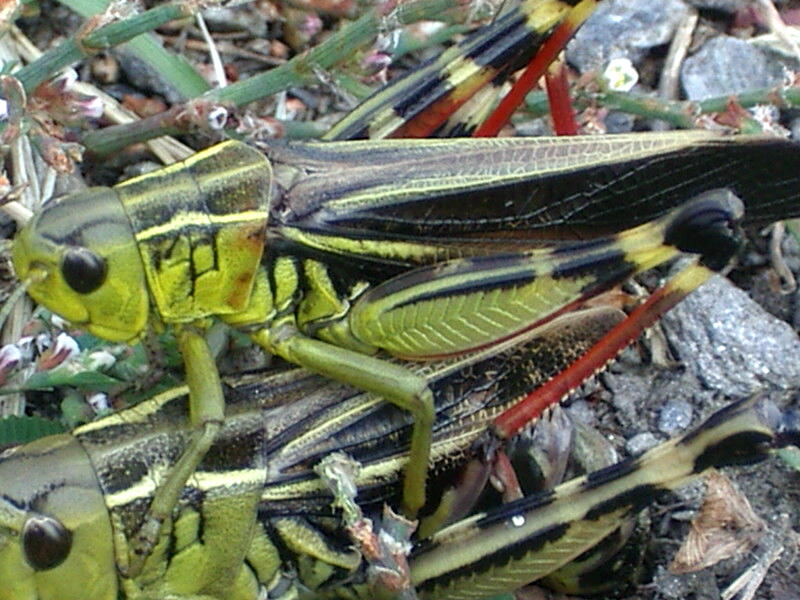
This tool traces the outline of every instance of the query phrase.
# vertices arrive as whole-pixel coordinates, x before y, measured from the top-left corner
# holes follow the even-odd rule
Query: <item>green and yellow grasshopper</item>
[[[724,266],[737,245],[728,228],[739,211],[716,202],[679,204],[715,180],[698,176],[672,188],[679,195],[647,204],[662,207],[670,200],[677,207],[661,218],[610,237],[544,249],[531,233],[541,226],[541,212],[535,208],[536,189],[576,188],[590,170],[594,181],[606,180],[606,198],[590,197],[591,210],[602,211],[603,202],[616,202],[615,183],[629,189],[629,176],[613,176],[626,166],[651,181],[647,166],[677,164],[688,155],[721,161],[739,153],[775,166],[771,153],[779,153],[788,170],[795,145],[778,140],[665,134],[651,137],[627,136],[610,141],[545,139],[461,142],[359,142],[278,147],[263,152],[235,141],[219,145],[184,163],[108,188],[94,188],[47,204],[18,235],[13,248],[14,267],[34,299],[102,338],[129,343],[142,336],[150,324],[174,326],[185,361],[198,433],[193,449],[153,509],[158,523],[167,516],[185,482],[215,436],[224,414],[221,387],[201,330],[212,316],[248,332],[263,349],[318,373],[381,395],[414,413],[417,424],[405,496],[407,513],[414,514],[423,502],[432,412],[430,390],[404,366],[371,356],[376,349],[414,360],[490,350],[512,342],[515,335],[547,326],[553,318],[632,275],[685,252],[702,252],[713,269]],[[745,197],[751,217],[786,200],[750,192],[763,186],[736,168],[726,181]],[[157,531],[155,523],[144,537],[151,540]],[[448,162],[435,159],[447,148]]]
[[[128,562],[149,504],[194,437],[186,416],[186,386],[168,390],[137,406],[61,435],[46,438],[0,453],[0,600],[240,600],[338,597],[376,598],[389,566],[368,552],[371,546],[353,547],[353,540],[385,539],[390,518],[380,516],[381,504],[399,499],[402,466],[410,443],[412,423],[408,415],[379,398],[287,366],[268,374],[226,382],[227,415],[207,453],[179,495],[179,501],[138,575],[128,575]],[[676,488],[710,467],[761,461],[776,447],[799,442],[798,422],[753,400],[729,406],[693,431],[637,457],[566,483],[555,489],[481,512],[471,508],[468,515],[414,543],[398,557],[408,568],[395,592],[416,590],[420,598],[450,600],[488,597],[548,576],[614,532],[622,518],[636,513],[662,491]],[[439,481],[450,481],[471,457],[480,456],[492,418],[586,350],[622,317],[616,310],[592,309],[541,336],[531,336],[514,349],[488,355],[479,362],[453,360],[433,363],[419,372],[433,392],[436,409],[431,466]],[[360,471],[345,481],[355,486],[362,517],[347,523],[314,467],[333,468],[330,455],[342,450],[360,463]]]
[[[745,201],[745,218],[754,224],[796,215],[797,147],[790,142],[762,137],[731,138],[701,132],[570,139],[377,141],[249,146],[235,141],[218,145],[181,164],[107,188],[95,188],[49,203],[19,234],[12,249],[15,268],[34,299],[99,336],[114,341],[133,342],[151,327],[174,327],[185,362],[196,434],[156,495],[136,542],[127,575],[134,576],[142,569],[186,483],[215,440],[224,418],[222,386],[202,331],[214,317],[248,333],[264,350],[318,373],[371,392],[413,412],[415,424],[403,495],[405,513],[413,517],[425,502],[425,481],[430,453],[434,398],[425,380],[404,364],[371,355],[379,351],[408,360],[424,360],[471,353],[474,361],[515,344],[517,336],[547,329],[555,318],[633,274],[684,253],[701,254],[706,265],[697,266],[686,279],[684,293],[709,273],[726,265],[737,243],[728,226],[740,217],[737,207],[713,201],[684,202],[704,192],[728,186]],[[571,10],[567,3],[526,3],[533,24],[550,15],[537,40]],[[594,240],[541,248],[545,241],[588,236]]]

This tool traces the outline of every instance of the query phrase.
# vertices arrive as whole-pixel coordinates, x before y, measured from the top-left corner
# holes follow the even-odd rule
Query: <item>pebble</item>
[[[719,600],[720,592],[712,570],[706,570],[695,573],[679,575],[672,574],[660,565],[653,580],[653,585],[661,597],[671,600],[684,600],[690,597],[700,600]]]
[[[790,325],[767,313],[744,292],[722,277],[715,277],[694,292],[661,319],[672,347],[689,372],[695,375],[706,388],[730,397],[744,397],[765,389],[786,390],[800,387],[800,338]]]
[[[638,456],[659,444],[660,440],[651,432],[645,432],[636,435],[627,440],[625,448],[629,455],[634,456]]]
[[[779,62],[772,60],[762,51],[743,40],[722,35],[708,40],[698,52],[686,58],[681,67],[681,82],[687,97],[691,100],[698,100],[779,85],[784,81],[784,68]]]
[[[582,73],[591,70],[603,71],[608,61],[614,58],[628,58],[635,64],[641,61],[651,48],[667,44],[671,41],[676,28],[688,13],[688,6],[680,0],[610,0],[601,4],[567,46],[567,60]]]
[[[673,436],[684,430],[691,424],[693,408],[691,403],[684,399],[672,399],[666,403],[660,413],[659,417],[658,426],[659,430],[668,435]]]
[[[596,423],[596,412],[594,408],[590,403],[583,399],[577,399],[570,404],[566,411],[572,419],[582,424],[589,426],[594,426]]]
[[[203,16],[210,30],[215,31],[234,32],[243,30],[248,32],[252,37],[259,38],[263,38],[267,37],[268,29],[268,24],[266,20],[262,19],[253,19],[252,12],[233,6],[220,6],[208,5],[203,10]]]
[[[633,129],[635,124],[635,117],[631,114],[618,111],[610,111],[603,121],[606,127],[606,132],[610,134],[621,133],[628,133],[634,130]]]
[[[119,63],[120,67],[132,85],[138,89],[157,93],[163,96],[169,104],[179,103],[185,100],[180,93],[171,82],[131,52],[127,51],[123,48],[115,49],[114,55]]]

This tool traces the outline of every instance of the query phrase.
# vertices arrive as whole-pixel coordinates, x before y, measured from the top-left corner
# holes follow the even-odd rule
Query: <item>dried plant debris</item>
[[[723,560],[742,555],[757,545],[766,531],[766,524],[753,510],[748,500],[724,474],[715,471],[710,473],[706,479],[707,488],[704,502],[692,523],[690,532],[669,567],[673,573],[689,573],[709,567]]]

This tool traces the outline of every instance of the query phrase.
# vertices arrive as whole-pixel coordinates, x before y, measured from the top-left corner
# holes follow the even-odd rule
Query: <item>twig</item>
[[[724,590],[721,595],[722,600],[731,600],[740,593],[738,600],[752,600],[767,574],[771,565],[775,563],[781,555],[784,549],[779,540],[779,536],[786,532],[784,527],[779,532],[772,530],[763,543],[764,549],[757,562],[745,571]]]
[[[797,287],[797,283],[793,273],[786,263],[781,247],[785,234],[785,226],[782,221],[773,224],[770,237],[769,251],[772,267],[780,279],[781,285],[781,293],[787,294],[795,291]]]
[[[357,20],[338,31],[314,48],[269,71],[232,84],[224,88],[211,90],[195,100],[140,122],[136,128],[125,126],[110,127],[89,133],[82,140],[83,145],[96,154],[102,155],[114,152],[128,145],[160,136],[182,133],[201,124],[195,117],[218,106],[224,107],[228,106],[241,107],[253,101],[267,97],[294,86],[316,82],[316,71],[329,69],[341,62],[350,59],[358,49],[373,41],[379,32],[385,28],[388,20],[397,26],[428,19],[442,19],[445,15],[461,8],[461,3],[456,0],[416,0],[398,6],[390,15],[384,14],[380,6],[372,8]]]
[[[198,12],[195,16],[197,24],[206,43],[211,60],[217,84],[220,88],[228,86],[227,78],[224,69],[220,54],[203,18],[202,13]]]
[[[800,106],[800,87],[788,86],[779,86],[712,98],[701,101],[667,101],[649,96],[617,92],[610,90],[578,90],[575,100],[576,108],[582,109],[595,104],[625,112],[649,119],[659,119],[669,123],[676,128],[689,129],[697,127],[697,119],[702,115],[725,112],[733,102],[746,109],[761,104],[770,104],[780,108]],[[526,99],[526,106],[534,116],[543,116],[550,111],[544,92],[531,92]]]
[[[698,13],[694,8],[690,8],[688,14],[680,23],[671,42],[660,78],[658,91],[659,97],[665,100],[676,100],[679,96],[679,75],[680,67],[686,55],[699,18]]]
[[[217,40],[215,43],[217,49],[220,54],[230,56],[244,58],[265,64],[271,66],[277,66],[287,63],[286,59],[272,56],[244,48],[239,48],[229,41],[223,40]],[[162,35],[161,38],[164,42],[173,45],[177,45],[180,41],[183,49],[195,50],[202,52],[209,52],[209,46],[205,41],[196,39],[181,40],[179,36],[172,36]]]
[[[16,72],[15,76],[20,80],[26,92],[31,92],[41,83],[68,66],[99,51],[114,47],[173,20],[186,17],[192,14],[190,7],[185,3],[179,2],[159,6],[121,21],[112,22],[93,29],[98,21],[88,21],[83,30],[58,46],[44,53],[39,59]]]
[[[112,123],[119,124],[128,124],[140,121],[140,117],[128,109],[123,107],[117,100],[89,83],[77,82],[73,85],[77,91],[88,96],[94,96],[99,98],[103,104],[103,117]],[[172,137],[164,136],[159,138],[148,141],[148,149],[166,165],[188,157],[195,151]],[[14,41],[17,53],[27,62],[33,62],[43,54],[16,25],[12,25],[9,30],[10,38]]]
[[[800,59],[800,48],[771,0],[755,0],[761,14],[770,30],[774,33],[776,37],[785,43],[791,50],[799,61]]]

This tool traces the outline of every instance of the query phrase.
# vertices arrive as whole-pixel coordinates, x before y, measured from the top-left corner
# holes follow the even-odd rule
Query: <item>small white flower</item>
[[[103,116],[104,110],[104,106],[100,97],[96,96],[90,96],[82,102],[82,114],[85,118],[98,119]]]
[[[628,92],[635,86],[638,81],[639,75],[632,63],[628,58],[615,58],[609,62],[603,74],[604,79],[611,90],[623,92]]]
[[[103,413],[109,411],[110,408],[107,394],[103,393],[96,393],[87,398],[87,402],[91,407],[97,414]]]
[[[64,360],[80,354],[80,349],[76,340],[66,333],[62,332],[57,337],[55,341],[55,345],[53,350],[53,354],[64,354],[65,356]]]
[[[34,337],[29,335],[30,336],[23,336],[17,341],[16,346],[20,351],[25,361],[25,362],[29,362],[33,359],[34,345],[35,341]]]
[[[208,114],[207,121],[210,128],[217,131],[222,130],[226,123],[229,115],[227,110],[221,106],[213,107]]]
[[[78,80],[78,74],[73,68],[67,68],[54,78],[52,82],[54,86],[59,88],[63,91],[70,91]]]
[[[0,348],[0,369],[4,370],[13,368],[15,366],[22,360],[22,354],[19,348],[13,344],[9,344]]]
[[[39,333],[35,338],[34,343],[38,352],[40,354],[52,345],[53,341],[49,333]]]

